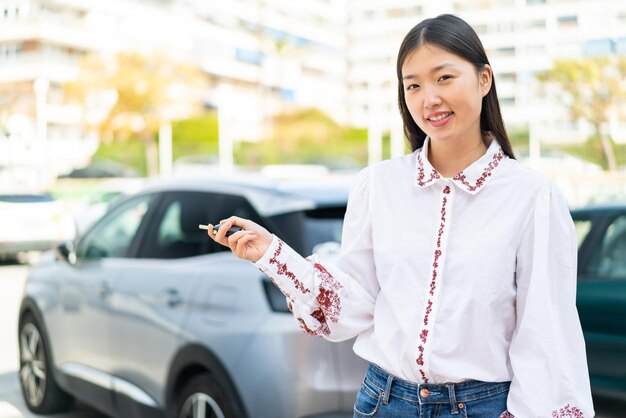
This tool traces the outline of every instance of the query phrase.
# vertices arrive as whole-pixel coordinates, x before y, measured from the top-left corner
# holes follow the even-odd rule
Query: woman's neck
[[[480,134],[476,140],[442,144],[431,140],[429,144],[429,153],[428,158],[432,166],[445,178],[451,178],[462,171],[483,156],[487,149],[487,145]]]

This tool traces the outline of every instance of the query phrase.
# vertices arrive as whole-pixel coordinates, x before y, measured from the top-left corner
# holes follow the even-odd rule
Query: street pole
[[[232,123],[231,108],[232,87],[226,84],[221,84],[218,88],[217,96],[218,136],[219,164],[219,170],[222,175],[226,175],[232,173],[234,169],[233,148],[233,144],[232,131],[230,125]]]
[[[382,132],[381,109],[380,102],[381,98],[377,96],[378,90],[374,88],[374,82],[370,81],[368,84],[368,165],[372,165],[382,161]]]
[[[391,151],[390,149],[391,158],[396,158],[401,156],[405,154],[405,140],[404,136],[403,123],[401,117],[398,115],[394,117],[395,122],[393,124],[392,122],[390,144]]]
[[[169,176],[172,172],[172,162],[173,158],[172,147],[172,124],[167,120],[166,122],[161,123],[159,130],[159,172],[161,176]]]
[[[36,101],[36,139],[35,156],[34,161],[37,167],[38,179],[38,187],[41,188],[47,186],[49,173],[48,145],[47,130],[47,95],[49,88],[49,81],[43,78],[39,78],[34,81],[33,85]]]

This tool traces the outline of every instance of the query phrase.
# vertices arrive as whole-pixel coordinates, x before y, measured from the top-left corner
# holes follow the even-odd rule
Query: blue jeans
[[[470,380],[453,384],[418,384],[406,381],[392,375],[371,363],[354,405],[354,418],[372,417],[383,418],[438,418],[442,417],[459,418],[497,418],[507,409],[506,404],[510,382],[497,382],[493,383]]]

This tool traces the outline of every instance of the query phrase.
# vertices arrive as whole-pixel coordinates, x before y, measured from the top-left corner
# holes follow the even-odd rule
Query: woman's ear
[[[482,97],[486,96],[490,90],[492,83],[493,77],[492,70],[489,64],[485,64],[483,68],[478,75],[479,81],[479,85]]]

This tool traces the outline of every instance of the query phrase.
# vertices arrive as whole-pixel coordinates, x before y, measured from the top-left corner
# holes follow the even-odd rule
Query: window
[[[569,16],[561,16],[557,18],[557,22],[559,27],[562,28],[577,27],[578,25],[578,19],[576,15],[573,15]]]
[[[144,217],[148,210],[152,196],[150,195],[144,195],[128,202],[115,210],[108,215],[91,230],[87,234],[84,239],[80,241],[78,251],[78,257],[87,258],[93,258],[128,257],[128,252],[133,242]]]
[[[501,97],[499,101],[501,106],[514,106],[515,104],[515,97]]]
[[[599,267],[598,272],[601,277],[610,278],[621,278],[626,279],[626,216],[620,216],[613,221],[606,230],[605,234],[602,241]]]
[[[593,278],[608,279],[626,279],[626,215],[622,215],[613,219],[605,229],[600,241],[600,245],[596,245],[592,250],[592,254],[590,260],[585,276]]]
[[[514,56],[516,52],[516,48],[514,47],[502,47],[500,48],[496,48],[493,52],[495,56]]]
[[[614,51],[613,41],[610,39],[598,39],[596,40],[592,40],[587,42],[584,49],[585,55],[589,56],[593,56],[610,54]]]
[[[308,256],[315,252],[320,253],[327,253],[339,248],[346,206],[331,207],[319,208],[307,211],[289,213],[275,216],[272,219],[276,225],[277,233],[294,249],[303,256]]]
[[[173,192],[166,195],[155,214],[155,227],[146,231],[146,238],[142,240],[142,245],[139,251],[139,258],[153,258],[170,259],[190,257],[222,251],[227,251],[228,249],[216,243],[209,238],[206,231],[198,228],[199,224],[216,224],[222,219],[233,215],[249,219],[261,224],[258,216],[245,198],[214,193],[188,191],[190,192]]]
[[[618,54],[625,55],[626,55],[626,38],[621,38],[617,40],[615,44],[615,50]]]

